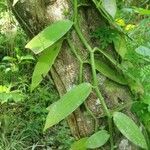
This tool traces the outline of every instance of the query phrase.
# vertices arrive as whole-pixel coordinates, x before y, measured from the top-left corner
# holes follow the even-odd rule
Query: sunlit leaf
[[[126,24],[124,20],[125,19],[120,18],[116,18],[118,19],[115,19],[115,21],[119,26],[124,27]]]
[[[144,137],[137,125],[135,124],[133,120],[132,120],[126,115],[120,112],[115,112],[113,115],[113,119],[115,124],[122,134],[132,142],[137,145],[141,147],[142,148],[147,149],[147,145]]]
[[[31,60],[35,60],[33,56],[31,55],[27,55],[25,56],[21,56],[20,59],[22,61]]]
[[[56,44],[42,52],[34,69],[34,71],[32,77],[31,91],[33,91],[39,84],[47,74],[48,72],[51,68],[54,63],[55,60],[60,50],[62,43],[63,42],[58,42],[60,43]]]
[[[134,50],[136,51],[136,52],[141,55],[150,57],[150,48],[144,46],[140,46]]]
[[[90,84],[88,83],[83,83],[73,88],[63,96],[59,100],[48,107],[49,113],[47,117],[44,129],[44,131],[48,128],[49,128],[58,123],[65,118],[70,114],[84,102],[91,92],[92,88]]]
[[[55,43],[61,38],[69,31],[73,24],[73,22],[69,20],[60,20],[62,21],[58,21],[49,26],[42,31],[29,42],[25,47],[30,49],[36,54],[40,53],[41,52],[51,46]]]
[[[112,68],[107,64],[101,61],[102,60],[95,59],[95,65],[97,70],[110,79],[114,81],[123,85],[127,85],[127,82],[123,75],[119,73],[118,72],[115,68]]]
[[[86,138],[83,138],[77,141],[72,144],[70,150],[87,150],[87,144],[86,144],[88,137],[84,137]]]
[[[126,53],[127,53],[126,41],[124,37],[120,35],[116,36],[115,37],[113,40],[115,49],[118,54],[123,58],[124,58]]]
[[[13,5],[14,7],[19,0],[13,0]]]
[[[100,131],[99,131],[94,134],[90,137],[88,138],[86,144],[87,142],[87,148],[93,149],[103,146],[108,140],[110,136],[106,130],[102,130]]]
[[[128,24],[125,26],[125,30],[128,31],[135,29],[136,25],[132,24]]]
[[[3,57],[2,61],[4,61],[13,62],[17,60],[16,58],[8,56],[4,56],[6,57]]]
[[[108,14],[114,18],[115,18],[115,17],[117,10],[116,0],[102,0],[102,4],[104,8],[108,13]]]
[[[9,92],[10,89],[6,86],[0,85],[0,93]]]

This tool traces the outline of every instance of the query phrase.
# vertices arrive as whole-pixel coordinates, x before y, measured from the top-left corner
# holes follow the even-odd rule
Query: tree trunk
[[[21,26],[29,37],[31,38],[41,31],[44,27],[58,20],[68,19],[72,16],[73,12],[73,8],[72,3],[68,0],[21,0],[12,8],[12,0],[8,0],[10,7]],[[96,96],[93,92],[86,102],[87,107],[88,105],[88,110],[92,111],[95,117],[93,118],[84,106],[79,108],[67,118],[68,123],[70,127],[72,133],[75,138],[78,139],[82,137],[87,136],[94,132],[95,123],[97,122],[99,127],[105,124],[105,117],[100,104],[99,104]],[[68,91],[74,85],[78,83],[79,65],[77,60],[70,50],[66,42],[64,42],[60,53],[51,70],[51,75],[53,80],[60,95],[62,95]],[[114,109],[118,107],[130,102],[131,98],[130,93],[127,87],[122,86],[114,82],[109,80],[101,74],[98,74],[99,80],[99,86],[105,99],[109,109]],[[88,6],[80,7],[80,17],[79,24],[81,28],[82,26],[82,31],[88,41],[92,45],[97,43],[91,40],[90,36],[90,32],[100,26],[105,25],[104,20],[98,16],[100,16],[96,9],[92,6],[94,5],[92,4]],[[72,30],[72,42],[85,60],[88,56],[86,50],[81,43],[76,33]],[[91,81],[91,69],[87,64],[84,68],[84,81]],[[123,149],[121,146],[123,140],[122,136],[117,142],[121,147],[117,149]],[[125,145],[126,149],[131,149],[131,144]],[[129,112],[128,110],[125,111]]]

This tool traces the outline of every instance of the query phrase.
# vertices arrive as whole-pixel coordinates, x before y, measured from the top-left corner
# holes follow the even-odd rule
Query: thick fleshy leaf
[[[70,149],[71,150],[87,150],[87,144],[86,144],[88,137],[84,137],[86,138],[83,138],[73,143]]]
[[[120,112],[115,112],[113,115],[113,119],[115,124],[122,134],[132,142],[137,145],[141,147],[142,148],[147,149],[147,145],[144,137],[137,125],[135,124],[133,120],[132,120],[126,115]]]
[[[58,21],[49,26],[42,31],[29,42],[25,47],[30,49],[36,54],[40,53],[41,52],[51,46],[55,43],[61,38],[69,31],[73,24],[73,22],[69,20],[60,20],[62,21]]]
[[[87,144],[87,148],[93,149],[103,146],[108,140],[110,136],[106,130],[102,130],[97,132],[87,139],[86,146]]]
[[[49,128],[58,123],[65,118],[70,114],[84,102],[91,92],[92,88],[91,84],[87,83],[83,83],[73,88],[69,91],[63,96],[59,100],[48,107],[49,113],[47,117],[44,129],[44,131],[48,128]]]
[[[101,61],[102,60],[95,59],[95,65],[97,70],[110,79],[118,83],[123,85],[127,85],[127,81],[126,80],[122,74],[118,73],[116,69],[112,68],[107,64]]]
[[[134,50],[136,51],[136,52],[141,55],[150,57],[150,48],[144,46],[140,46]]]
[[[108,14],[114,18],[115,18],[115,17],[117,10],[116,0],[102,0],[102,4],[104,8],[108,13]]]
[[[123,58],[124,58],[127,52],[126,42],[124,37],[120,35],[116,36],[113,40],[115,49],[118,54]]]
[[[31,91],[33,91],[39,84],[47,74],[48,72],[51,68],[60,50],[62,43],[63,42],[60,42],[56,44],[42,52],[34,69],[34,71],[32,77]]]

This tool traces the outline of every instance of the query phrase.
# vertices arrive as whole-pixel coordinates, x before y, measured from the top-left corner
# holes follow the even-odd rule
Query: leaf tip
[[[34,92],[33,91],[35,88],[32,83],[30,87],[30,92]]]
[[[43,131],[44,133],[47,129],[46,126],[44,126]]]

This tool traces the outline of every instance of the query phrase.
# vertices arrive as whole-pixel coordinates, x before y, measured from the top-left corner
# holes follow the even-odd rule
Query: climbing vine
[[[110,54],[98,47],[94,47],[89,44],[81,29],[79,25],[78,19],[80,15],[78,9],[79,9],[78,0],[73,0],[73,8],[74,8],[72,20],[64,20],[58,21],[49,26],[42,31],[29,42],[25,47],[32,50],[36,54],[40,54],[39,60],[35,67],[34,72],[32,77],[31,92],[35,89],[46,75],[51,68],[53,64],[61,49],[62,42],[66,40],[71,50],[79,62],[79,79],[78,84],[69,91],[64,95],[59,100],[48,107],[49,112],[45,124],[44,131],[63,120],[83,103],[84,103],[87,109],[95,121],[95,132],[92,136],[81,139],[73,144],[71,148],[72,150],[93,148],[97,148],[103,146],[109,139],[110,143],[110,148],[111,150],[115,149],[113,124],[115,124],[121,133],[132,142],[137,145],[144,149],[148,149],[147,141],[146,141],[144,136],[136,124],[126,115],[118,111],[111,112],[107,105],[104,97],[103,97],[99,88],[97,76],[96,72],[97,70],[103,73],[107,77],[121,84],[129,86],[133,94],[138,96],[142,95],[143,91],[141,84],[134,79],[134,78],[119,61],[114,59]],[[110,26],[115,30],[117,34],[117,38],[113,41],[118,55],[123,60],[126,52],[125,43],[125,39],[128,38],[132,40],[122,29],[115,21],[114,18],[116,11],[116,1],[114,0],[111,3],[112,9],[109,9],[109,5],[104,1],[92,0],[95,6],[103,17],[107,20]],[[87,108],[85,101],[92,91],[96,93],[96,95],[100,102],[102,106],[104,113],[108,120],[108,131],[104,130],[97,131],[98,129],[98,124],[96,119],[92,112]],[[71,33],[73,29],[76,32],[81,42],[87,51],[89,55],[89,59],[85,61],[78,53],[74,45],[71,40],[70,31]],[[107,68],[111,67],[105,64],[100,60],[98,61],[94,54],[99,53],[106,57],[107,60],[112,63],[116,71],[114,74],[110,73]],[[83,74],[84,64],[88,64],[91,68],[92,72],[92,83],[88,83],[83,80]],[[121,73],[117,72],[118,69]],[[43,68],[43,64],[45,65]]]

